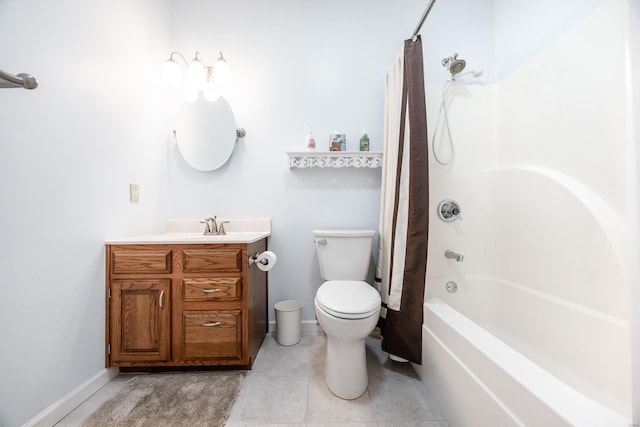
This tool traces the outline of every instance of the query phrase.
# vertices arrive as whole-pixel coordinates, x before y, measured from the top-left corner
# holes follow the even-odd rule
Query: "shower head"
[[[471,74],[474,78],[477,78],[483,75],[484,71],[481,69],[476,69],[478,70],[473,70],[467,71],[463,73],[457,75],[451,78],[454,80],[457,78],[467,75]]]
[[[462,72],[466,65],[466,61],[462,59],[458,59],[458,54],[454,53],[453,55],[442,60],[442,64],[450,73],[452,77]]]
[[[457,60],[452,61],[449,66],[449,70],[452,75],[453,76],[463,71],[466,65],[466,61],[462,60],[459,60],[455,59]]]

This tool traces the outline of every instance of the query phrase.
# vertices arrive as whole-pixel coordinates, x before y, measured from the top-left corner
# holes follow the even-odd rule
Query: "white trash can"
[[[285,300],[279,302],[274,305],[276,318],[276,337],[279,344],[285,346],[291,346],[297,344],[301,339],[301,311],[303,306],[302,302],[294,300]]]

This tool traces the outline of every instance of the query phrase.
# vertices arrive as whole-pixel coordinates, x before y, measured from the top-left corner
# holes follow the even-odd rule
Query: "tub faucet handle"
[[[459,204],[455,201],[451,199],[446,199],[439,203],[437,212],[440,219],[446,222],[451,222],[457,219],[462,221],[461,210]]]

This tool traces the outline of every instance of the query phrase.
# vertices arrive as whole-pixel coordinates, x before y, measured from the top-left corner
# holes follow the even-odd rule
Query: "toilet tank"
[[[370,262],[374,230],[313,230],[321,275],[324,280],[366,280]]]

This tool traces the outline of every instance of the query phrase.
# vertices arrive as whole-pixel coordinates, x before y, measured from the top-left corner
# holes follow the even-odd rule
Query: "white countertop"
[[[200,220],[172,220],[167,222],[167,230],[163,233],[116,238],[106,240],[106,244],[223,244],[232,243],[245,244],[255,242],[269,236],[271,231],[271,219],[248,219],[232,220],[224,226],[227,233],[226,235],[203,235],[204,225],[200,223]],[[221,219],[217,222],[226,221],[226,219]]]

